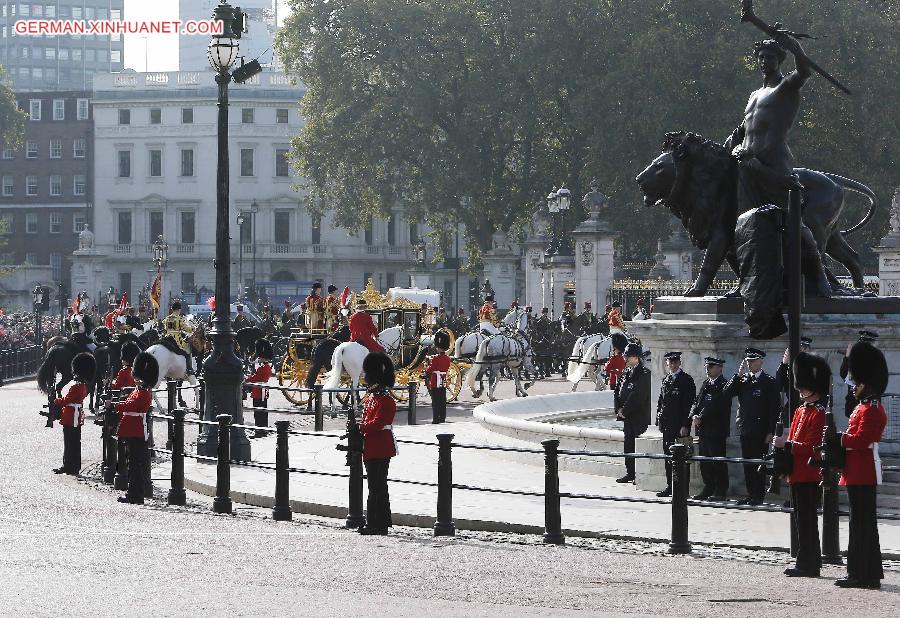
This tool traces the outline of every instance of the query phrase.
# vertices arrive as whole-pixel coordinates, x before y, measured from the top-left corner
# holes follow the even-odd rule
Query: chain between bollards
[[[221,414],[216,417],[218,424],[217,467],[217,474],[216,495],[213,502],[213,512],[232,514],[232,500],[230,494],[230,431],[231,415]]]
[[[688,448],[685,444],[676,443],[669,448],[672,456],[672,494],[671,498],[672,514],[672,529],[668,553],[675,554],[686,554],[692,551],[691,545],[688,539],[688,511],[687,502],[689,489],[688,485],[689,481],[686,457],[688,456]]]
[[[288,433],[290,421],[286,420],[279,420],[275,422],[277,434],[275,463],[276,467],[275,476],[275,484],[274,505],[272,511],[272,518],[277,521],[290,521],[292,517],[289,495],[289,466]]]
[[[323,396],[322,391],[324,387],[320,384],[313,385],[314,393],[314,431],[320,432],[324,430],[324,421],[322,400]]]
[[[408,425],[417,425],[416,412],[417,404],[418,382],[412,381],[407,384],[408,394]]]
[[[185,409],[176,408],[171,411],[174,418],[171,422],[173,427],[171,447],[171,485],[168,494],[167,501],[168,505],[182,506],[186,504],[186,494],[184,484],[184,425]]]
[[[565,539],[561,529],[560,497],[558,469],[558,454],[559,440],[549,439],[541,442],[545,452],[545,532],[543,536],[544,543],[561,545],[565,543]]]
[[[454,434],[440,434],[436,436],[439,445],[438,458],[438,483],[437,506],[437,519],[434,525],[434,536],[455,536],[455,526],[452,516],[452,464],[451,451]]]

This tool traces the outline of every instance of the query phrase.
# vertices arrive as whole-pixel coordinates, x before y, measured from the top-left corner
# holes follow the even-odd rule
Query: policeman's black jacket
[[[681,428],[690,427],[690,414],[696,395],[696,387],[693,377],[681,370],[673,375],[668,375],[663,379],[658,400],[656,422],[661,432],[665,435],[679,432]]]
[[[761,371],[757,379],[751,374],[736,374],[729,380],[724,389],[724,394],[729,400],[734,397],[738,397],[739,407],[737,421],[741,436],[761,436],[773,433],[779,417],[780,399],[780,390],[777,382],[773,376]]]
[[[625,419],[638,426],[647,427],[650,423],[651,389],[651,370],[640,363],[634,367],[625,369],[618,386],[618,404]]]
[[[708,378],[702,383],[691,412],[691,416],[699,416],[702,422],[697,429],[697,436],[702,437],[726,437],[730,436],[731,400],[723,392],[727,382],[724,376],[720,375],[713,381]]]

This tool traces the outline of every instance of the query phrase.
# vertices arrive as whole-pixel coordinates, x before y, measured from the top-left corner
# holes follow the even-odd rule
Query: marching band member
[[[488,295],[478,313],[479,319],[479,329],[487,334],[495,335],[500,333],[497,327],[497,318],[496,311],[494,307],[494,295]]]
[[[322,287],[321,283],[317,282],[313,284],[311,294],[307,296],[305,303],[306,307],[307,325],[310,332],[323,331],[325,327],[324,319],[325,303],[320,294]]]
[[[438,330],[434,336],[434,347],[438,350],[438,354],[434,355],[425,369],[425,375],[427,380],[428,390],[431,398],[433,414],[433,424],[443,423],[446,419],[446,376],[451,364],[451,359],[446,353],[450,346],[450,336],[443,330]]]
[[[362,364],[368,392],[363,408],[363,413],[359,425],[359,429],[363,436],[363,458],[368,482],[367,519],[366,524],[359,529],[359,533],[365,535],[386,535],[392,524],[388,486],[387,481],[390,459],[398,453],[392,429],[392,425],[396,412],[396,403],[390,392],[395,382],[394,366],[389,356],[383,353],[369,353]]]
[[[623,318],[621,312],[621,302],[615,301],[612,305],[611,309],[608,315],[608,323],[610,331],[610,334],[617,333],[625,334],[626,330]]]
[[[122,366],[110,386],[110,390],[121,390],[127,387],[135,387],[136,385],[132,371],[132,365],[135,359],[140,352],[139,346],[133,342],[127,342],[122,346],[120,354]]]
[[[367,304],[364,298],[360,297],[357,300],[355,313],[349,318],[350,341],[358,342],[369,350],[370,353],[379,352],[385,352],[384,348],[379,344],[378,339],[379,332],[371,316],[366,311]]]
[[[134,358],[133,373],[137,388],[123,401],[114,405],[118,418],[117,438],[125,443],[128,460],[128,485],[126,495],[118,498],[119,503],[143,504],[145,485],[149,471],[148,450],[147,442],[148,436],[148,414],[152,407],[152,394],[150,390],[158,381],[159,367],[154,357],[146,352],[141,352]]]
[[[87,395],[87,385],[93,381],[96,370],[96,363],[94,357],[87,353],[79,353],[74,358],[71,365],[74,381],[69,387],[65,395],[54,400],[55,405],[60,407],[60,423],[63,429],[64,450],[63,455],[63,465],[53,470],[55,474],[79,475],[81,464],[81,430],[84,420],[83,402]]]
[[[273,375],[273,370],[271,365],[274,355],[272,345],[266,339],[257,339],[255,346],[255,350],[259,365],[253,373],[248,376],[245,381],[249,383],[267,383]],[[267,408],[267,403],[269,396],[269,389],[257,386],[253,386],[251,390],[251,397],[254,410],[254,422],[257,427],[268,427],[268,412],[263,408]],[[266,431],[256,430],[253,437],[265,437]]]

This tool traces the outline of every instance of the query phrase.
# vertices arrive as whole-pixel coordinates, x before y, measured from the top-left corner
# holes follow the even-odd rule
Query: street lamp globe
[[[239,45],[238,41],[229,37],[219,36],[213,36],[208,47],[208,59],[212,67],[216,72],[221,73],[228,72],[236,60],[238,55]]]
[[[244,224],[245,224],[246,220],[245,216],[243,212],[240,212],[237,217],[237,223],[240,228],[243,228]],[[243,237],[240,242],[243,243]]]
[[[108,305],[111,306],[115,304],[116,300],[116,292],[114,287],[110,286],[107,292],[107,297]]]
[[[546,198],[547,202],[548,208],[549,213],[554,214],[558,212],[558,208],[557,191],[554,187],[550,192]]]
[[[154,261],[158,268],[164,268],[167,262],[168,245],[161,234],[153,245]]]
[[[570,208],[571,192],[563,184],[556,192],[557,211],[561,212],[565,212]]]

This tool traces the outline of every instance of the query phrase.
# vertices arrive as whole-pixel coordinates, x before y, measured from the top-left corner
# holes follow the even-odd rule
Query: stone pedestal
[[[71,256],[72,263],[70,279],[70,290],[80,291],[85,290],[96,303],[99,299],[95,296],[99,293],[105,293],[104,278],[104,265],[107,259],[107,255],[95,249],[77,249]]]
[[[518,252],[513,250],[508,244],[505,233],[499,232],[492,235],[492,249],[484,254],[482,258],[484,266],[484,278],[489,281],[494,292],[495,299],[499,308],[507,309],[515,298],[517,269],[520,259]]]
[[[718,297],[693,298],[665,297],[656,300],[652,320],[629,322],[629,333],[640,338],[644,348],[652,351],[652,415],[655,419],[655,407],[664,373],[664,353],[671,351],[682,351],[682,368],[695,379],[698,389],[705,376],[704,356],[715,356],[726,361],[724,374],[728,379],[738,370],[747,346],[753,346],[767,352],[763,369],[771,375],[775,375],[788,343],[786,335],[775,340],[761,341],[748,338],[741,300]],[[840,430],[846,427],[847,420],[843,413],[844,386],[839,376],[839,369],[848,344],[857,340],[859,330],[868,329],[879,333],[878,347],[884,351],[891,372],[888,393],[900,393],[900,297],[844,298],[807,300],[802,321],[802,334],[812,338],[812,352],[827,359],[834,376],[832,389],[836,419]],[[656,489],[666,486],[664,473],[661,463],[637,460],[638,487]],[[638,439],[636,450],[640,452],[662,452],[662,440],[655,428],[651,428],[644,436]],[[742,469],[737,465],[730,465],[731,491],[739,495],[745,492]],[[737,457],[740,452],[734,420],[737,404],[734,400],[732,412],[732,436],[729,440],[728,455]],[[882,453],[896,449],[896,443],[883,443]],[[692,486],[696,486],[699,473],[692,470]]]
[[[523,305],[530,304],[538,315],[543,304],[542,277],[543,272],[541,266],[546,246],[546,239],[530,238],[523,243],[523,258],[522,268],[524,276],[524,298],[519,298]]]
[[[575,281],[575,256],[564,256],[556,255],[551,257],[546,256],[542,264],[543,275],[542,280],[542,291],[543,301],[542,306],[550,308],[551,319],[555,319],[562,313],[565,294],[565,287],[568,282]]]
[[[890,223],[889,234],[882,239],[878,246],[873,247],[873,251],[879,255],[879,295],[885,296],[890,295],[900,295],[900,186],[895,191],[890,216]]]
[[[571,233],[575,240],[575,255],[574,265],[577,288],[577,311],[581,311],[585,301],[590,301],[595,312],[602,314],[602,309],[606,303],[608,290],[614,277],[614,235],[605,221],[600,220],[599,211],[589,212],[589,218]]]

